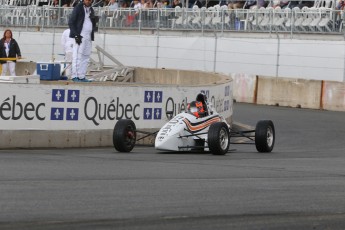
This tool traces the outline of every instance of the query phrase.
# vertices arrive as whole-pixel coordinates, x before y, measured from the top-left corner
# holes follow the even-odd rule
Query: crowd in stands
[[[249,9],[256,5],[258,8],[263,7],[271,6],[274,8],[278,6],[283,9],[287,7],[291,8],[298,7],[301,9],[304,7],[313,7],[316,1],[303,1],[275,0],[248,0],[244,1],[232,0],[221,0],[217,1],[195,0],[186,1],[182,3],[180,0],[134,0],[130,2],[123,0],[110,0],[97,0],[92,6],[110,6],[115,3],[118,8],[124,7],[143,8],[174,8],[177,6],[181,7],[186,7],[187,3],[189,8],[191,8],[196,5],[200,8],[203,7],[209,7],[217,4],[221,6],[227,5],[229,9]],[[343,9],[345,5],[344,0],[337,0],[337,4],[336,9]],[[63,0],[68,1],[70,0]]]
[[[170,0],[134,0],[130,2],[122,0],[118,1],[116,0],[96,0],[93,5],[93,7],[101,7],[108,6],[110,9],[115,10],[119,8],[128,8],[128,7],[136,9],[147,8],[175,8],[176,6],[183,7],[182,3],[178,0],[173,0],[170,4]]]
[[[333,10],[343,10],[345,5],[344,0],[318,0],[308,1],[286,0],[93,0],[92,5],[97,11],[97,16],[99,16],[99,25],[105,27],[113,27],[120,28],[129,26],[134,27],[153,28],[157,26],[156,14],[147,9],[170,9],[159,15],[159,26],[163,28],[191,28],[196,29],[201,28],[239,30],[260,30],[267,31],[274,27],[276,31],[288,31],[292,30],[305,31],[333,32],[342,30],[342,18],[340,13],[332,14]],[[26,1],[27,5],[39,6],[46,5],[57,7],[67,7],[70,9],[58,10],[54,8],[43,8],[41,12],[51,12],[49,13],[42,13],[31,16],[28,9],[28,19],[21,19],[31,25],[50,25],[49,22],[52,21],[57,25],[65,25],[68,21],[69,13],[80,0],[12,0],[14,1]],[[247,11],[246,9],[260,9],[265,6],[267,10],[258,12],[251,10]],[[10,25],[15,17],[15,15],[7,20]],[[244,11],[234,11],[234,9],[245,9]],[[299,19],[293,21],[293,26],[291,26],[292,18]],[[332,10],[324,11],[325,7]],[[56,18],[50,15],[59,15]],[[44,18],[47,16],[51,18]]]
[[[174,8],[177,6],[182,7],[186,7],[187,3],[189,8],[191,8],[196,5],[200,8],[203,7],[209,7],[213,5],[219,4],[220,6],[227,5],[229,9],[249,9],[256,5],[258,8],[263,7],[271,6],[274,8],[278,6],[283,9],[287,7],[291,8],[298,7],[301,9],[304,7],[313,7],[316,1],[300,1],[278,0],[272,0],[268,1],[262,0],[249,0],[245,1],[231,0],[208,1],[202,0],[195,0],[187,1],[183,3],[178,0],[137,0],[139,1],[134,0],[130,2],[124,0],[120,0],[119,4],[116,0],[115,1],[118,8],[134,7],[135,8]],[[96,2],[92,5],[97,6],[109,6],[113,4],[114,0],[96,0]],[[345,5],[344,0],[338,0],[337,3],[336,9],[343,9]],[[68,1],[70,0],[63,0]]]
[[[115,10],[119,8],[133,8],[137,9],[142,8],[175,8],[176,6],[190,8],[194,6],[203,7],[208,7],[216,5],[221,5],[219,6],[227,5],[229,9],[250,9],[256,6],[257,8],[270,6],[274,8],[278,6],[283,9],[288,7],[289,8],[299,7],[301,9],[304,7],[313,7],[318,0],[301,1],[295,0],[94,0],[92,4],[93,7],[100,7],[109,6],[110,10]],[[13,0],[0,0],[2,5],[14,4],[23,6],[28,5],[39,5],[37,6],[47,5],[65,7],[75,7],[80,0]],[[345,0],[337,0],[334,8],[339,10],[343,10],[345,5]]]

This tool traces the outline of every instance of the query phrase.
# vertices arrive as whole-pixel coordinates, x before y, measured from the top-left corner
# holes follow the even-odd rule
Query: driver
[[[198,101],[202,103],[204,112],[206,114],[203,116],[208,116],[209,113],[207,103],[207,96],[205,94],[201,93],[199,93],[196,98],[196,101]]]
[[[191,101],[193,102],[189,103],[187,108],[189,112],[198,118],[203,117],[206,115],[204,108],[203,103],[199,101]]]

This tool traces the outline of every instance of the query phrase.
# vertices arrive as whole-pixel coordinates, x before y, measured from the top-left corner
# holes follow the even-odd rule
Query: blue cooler
[[[37,70],[37,74],[40,75],[40,80],[60,80],[60,71],[61,67],[60,64],[54,63],[37,63],[37,67],[36,65]]]

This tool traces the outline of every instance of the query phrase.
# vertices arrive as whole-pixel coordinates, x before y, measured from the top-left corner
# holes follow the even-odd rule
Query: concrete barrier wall
[[[233,99],[238,102],[262,104],[265,105],[274,105],[315,109],[322,109],[336,111],[345,111],[345,83],[330,81],[308,80],[301,79],[281,78],[259,76],[240,74],[233,74],[232,76],[234,84],[233,85]]]
[[[17,76],[32,75],[36,70],[36,62],[26,61],[19,61],[16,63],[16,67],[15,71]],[[2,65],[0,63],[0,74],[2,70]],[[9,72],[6,73],[10,74]]]
[[[32,130],[23,130],[19,131],[9,130],[0,130],[0,149],[23,148],[67,148],[90,147],[107,147],[112,146],[113,140],[113,130],[111,129],[109,130],[62,130],[56,131]],[[154,136],[150,136],[145,138],[138,141],[138,144],[153,145],[155,137]],[[138,133],[137,136],[138,139],[147,135],[145,134]],[[145,129],[145,131],[152,132],[156,131],[156,129]]]
[[[193,86],[208,85],[217,84],[231,79],[231,77],[226,78],[226,76],[215,73],[206,72],[200,71],[176,70],[172,69],[159,69],[139,68],[135,68],[134,79],[135,82],[146,83],[164,84],[175,85],[189,85]]]
[[[28,75],[32,75],[36,70],[36,62],[24,61],[18,61],[16,65],[16,75],[19,76]]]
[[[95,146],[103,147],[112,145],[112,130],[60,130],[56,131],[38,130],[0,130],[0,149],[15,148],[39,148],[43,147],[48,148],[52,147],[57,148],[87,147],[97,147]]]
[[[340,111],[345,111],[345,83],[326,81],[328,82],[323,82],[322,93],[322,108],[327,110]]]
[[[238,102],[251,103],[256,103],[256,94],[257,80],[257,76],[255,75],[241,74],[231,74],[234,84],[233,90],[233,94],[234,100]]]
[[[321,81],[295,79],[259,77],[258,79],[257,98],[257,103],[260,104],[275,105],[297,107],[316,109],[320,108],[321,90]]]

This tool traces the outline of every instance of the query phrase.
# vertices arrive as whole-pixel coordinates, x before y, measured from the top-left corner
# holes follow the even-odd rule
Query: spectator
[[[173,3],[172,8],[176,8],[174,7],[178,6],[182,8],[182,3],[178,0],[173,0]]]
[[[164,6],[162,1],[160,0],[155,0],[152,6],[154,8],[165,8],[165,6]]]
[[[245,2],[244,1],[240,1],[230,0],[228,4],[228,9],[238,9],[243,8]]]
[[[244,7],[245,9],[249,9],[255,6],[256,6],[257,3],[256,0],[247,0]]]
[[[71,70],[73,54],[73,47],[74,41],[73,39],[69,37],[70,33],[70,29],[66,29],[63,33],[61,39],[61,44],[63,48],[64,52],[64,61],[66,62],[65,66],[65,76],[68,76],[66,77],[71,78]]]
[[[18,44],[14,38],[13,40],[12,31],[8,29],[4,31],[3,37],[0,41],[0,58],[13,58],[13,60],[1,60],[0,62],[2,65],[2,76],[6,76],[8,69],[9,71],[11,76],[16,76],[15,70],[16,62],[16,58],[20,59],[21,57],[21,52]]]
[[[61,14],[62,11],[59,9],[51,9],[49,13],[50,14],[50,18],[55,21],[53,22],[56,23],[56,19],[57,20],[59,16],[57,15]],[[57,7],[56,8],[60,7],[60,3],[59,1],[61,0],[54,0],[51,2],[51,6],[53,7]],[[62,2],[61,3],[62,5]]]
[[[59,7],[59,0],[53,0],[51,4],[53,7]]]
[[[283,0],[276,0],[274,1],[273,2],[273,3],[272,7],[275,8],[279,6],[280,7],[282,8],[280,9],[284,9],[289,6],[290,2],[291,1]]]
[[[61,8],[62,7],[70,7],[71,3],[71,0],[61,0]],[[53,0],[51,4],[53,7],[58,7],[60,6],[59,3],[60,5],[60,0]]]
[[[246,2],[246,3],[244,7],[246,9],[252,9],[255,5],[259,10],[259,8],[264,7],[268,6],[267,5],[267,1],[266,3],[265,0],[249,0],[247,1]]]
[[[136,12],[138,12],[142,7],[142,5],[140,1],[138,0],[134,0],[133,2],[134,6],[133,7]]]
[[[114,11],[118,9],[119,7],[118,2],[115,0],[110,0],[108,6],[110,11]]]
[[[154,2],[152,6],[154,8],[171,8],[169,5],[169,0],[154,0]]]
[[[113,16],[115,12],[119,7],[119,5],[117,1],[118,0],[110,0],[107,6],[108,8],[107,10],[103,11],[102,16],[102,21],[104,26],[106,26],[106,21],[107,17],[113,17]]]
[[[139,0],[134,0],[134,4],[133,8],[135,12],[133,17],[131,14],[130,18],[132,18],[127,21],[133,20],[132,21],[130,24],[132,24],[134,21],[134,19],[138,19],[140,11],[143,7],[143,6]]]
[[[162,8],[171,8],[169,1],[170,0],[163,0]]]
[[[74,7],[78,5],[79,1],[80,0],[71,0],[70,6]]]
[[[128,8],[129,6],[127,2],[125,1],[124,0],[121,4],[121,8]]]
[[[61,6],[64,7],[70,7],[71,5],[71,0],[61,0]]]
[[[219,4],[219,6],[228,5],[226,0],[219,0],[218,6]]]
[[[89,82],[89,80],[85,78],[87,70],[88,64],[90,58],[92,46],[92,42],[94,39],[94,32],[96,28],[96,19],[94,10],[91,6],[92,0],[84,0],[80,3],[74,8],[69,21],[70,34],[70,38],[74,38],[75,40],[73,47],[72,72],[72,80],[76,82]]]
[[[300,1],[298,5],[296,6],[299,7],[301,9],[304,7],[309,7],[307,8],[313,7],[314,3],[314,1]]]
[[[339,0],[336,6],[336,9],[339,10],[344,10],[345,3],[344,0]]]
[[[202,4],[200,0],[195,0],[191,6],[190,8],[191,8],[195,5],[199,7],[197,8],[201,8],[202,6]]]
[[[153,8],[153,4],[151,0],[143,0],[144,4],[143,3],[143,8],[149,9],[147,8]]]
[[[266,4],[265,0],[257,0],[257,6],[258,8],[265,7],[267,6],[267,2]]]

